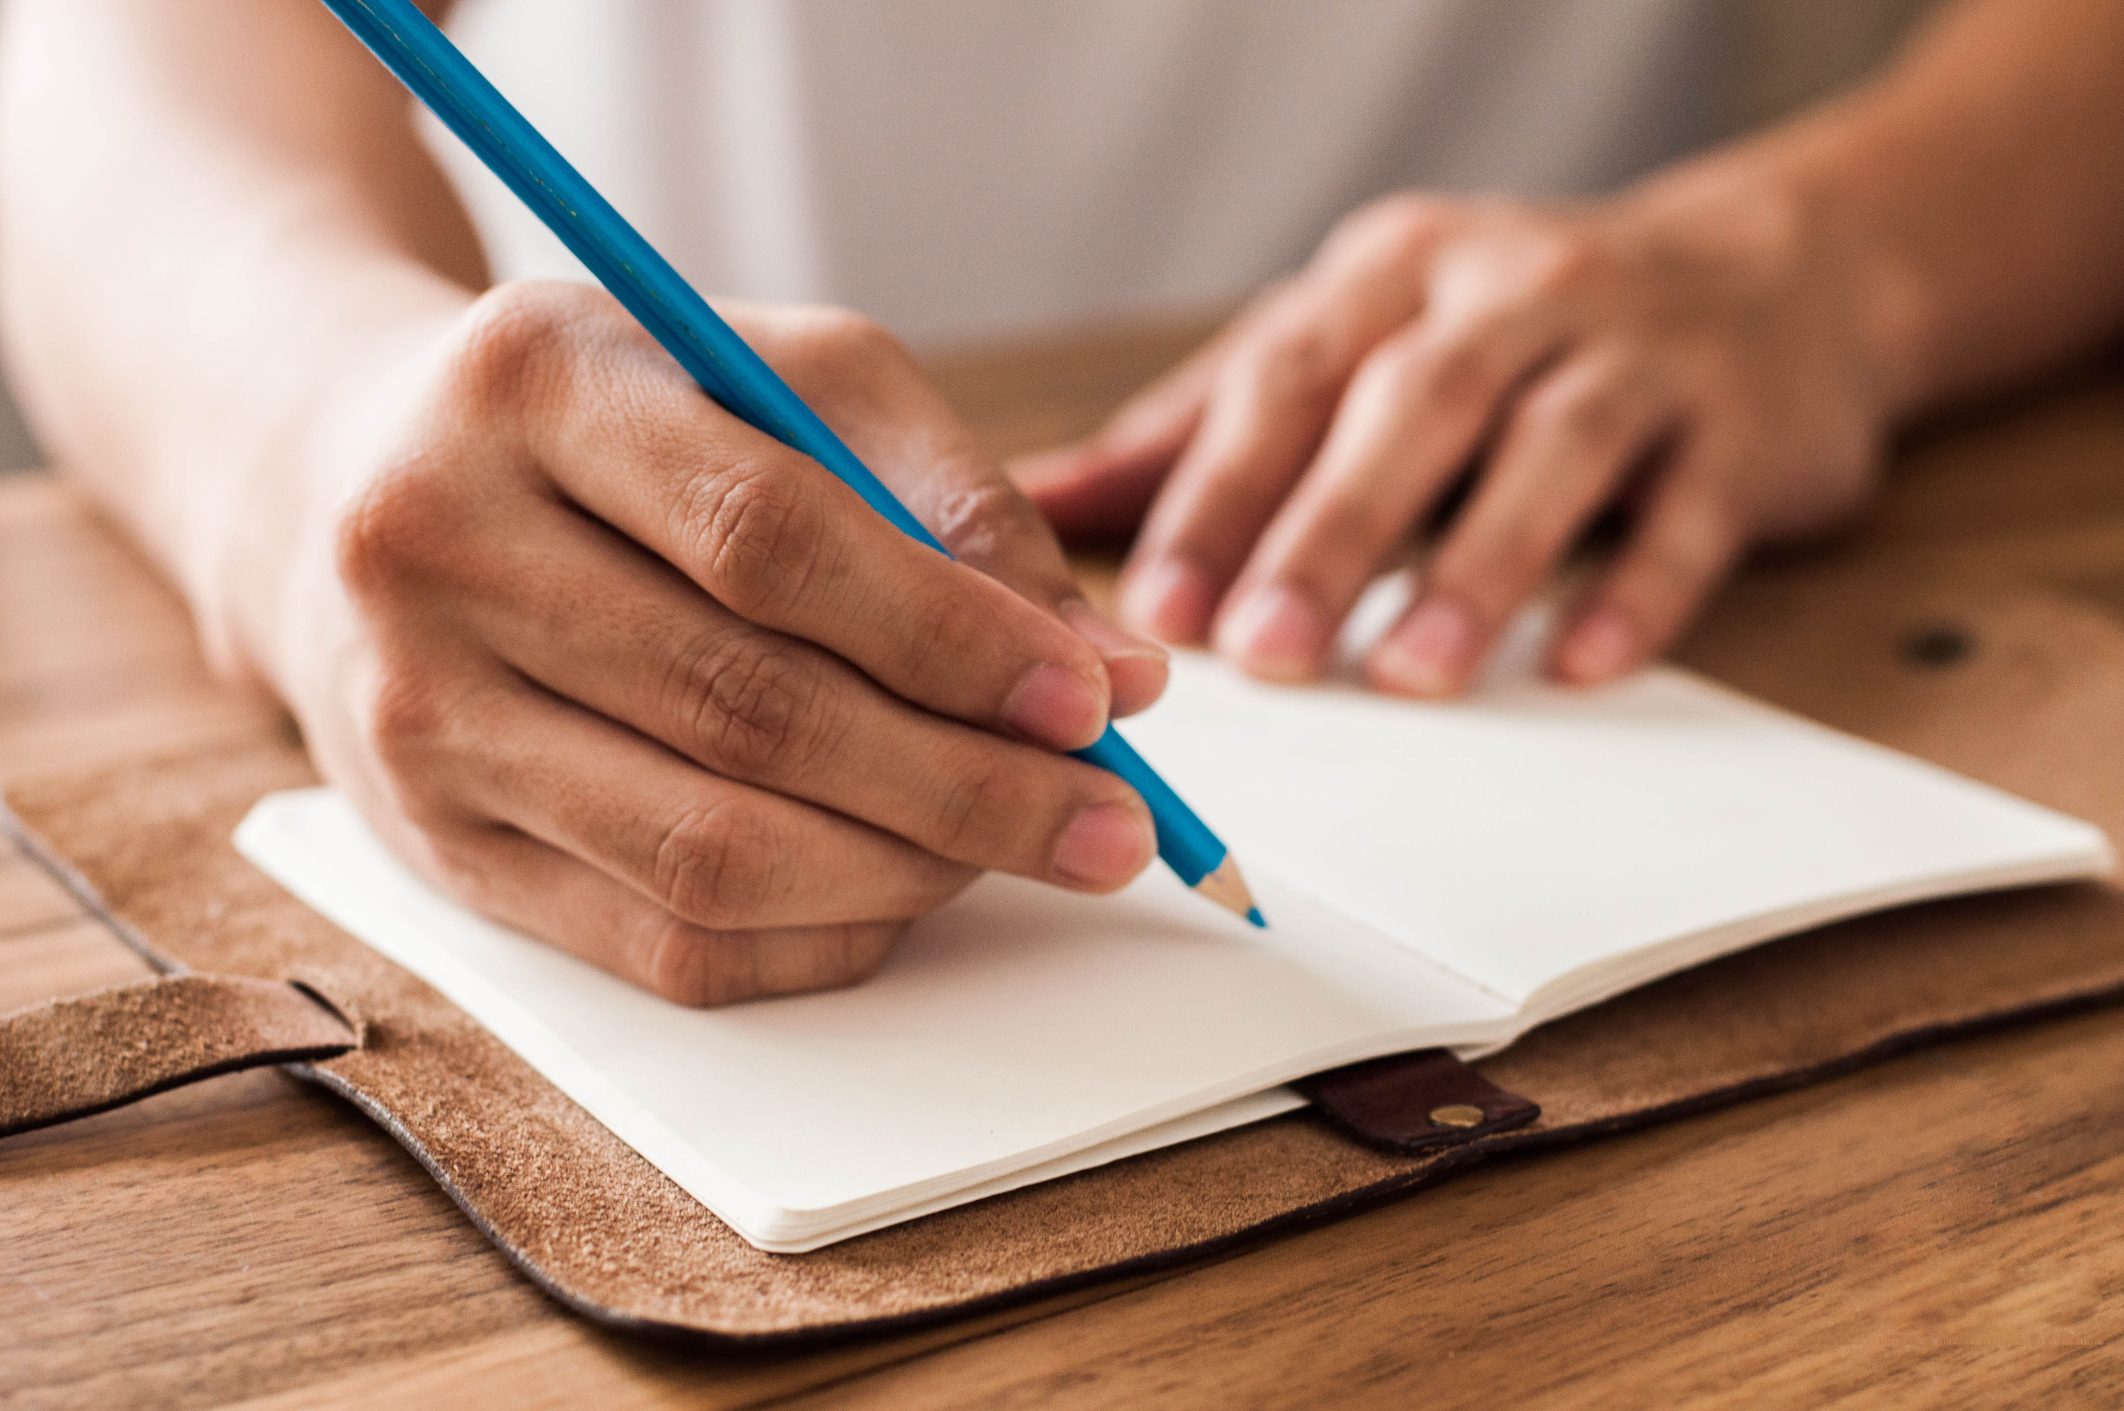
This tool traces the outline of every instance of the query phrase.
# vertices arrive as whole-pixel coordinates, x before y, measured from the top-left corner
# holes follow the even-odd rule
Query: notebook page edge
[[[750,1242],[768,1250],[783,1241],[805,1241],[821,1222],[881,1229],[929,1208],[940,1209],[979,1198],[979,1192],[1030,1184],[1042,1177],[1022,1173],[1083,1158],[1086,1154],[1273,1091],[1311,1072],[1415,1048],[1493,1042],[1513,1031],[1512,1006],[1453,972],[1380,937],[1387,949],[1426,966],[1492,1003],[1493,1013],[1456,1024],[1383,1032],[1240,1074],[1192,1095],[1140,1109],[1004,1157],[845,1201],[811,1205],[783,1205],[716,1165],[699,1147],[602,1078],[595,1065],[487,978],[440,946],[417,947],[410,956],[370,938],[375,935],[410,934],[425,929],[388,898],[386,886],[362,886],[342,869],[321,864],[316,841],[303,826],[305,806],[352,808],[330,787],[310,787],[267,795],[240,822],[234,837],[238,851],[306,905],[434,986],[485,1028],[549,1079],[557,1088]],[[1376,937],[1375,929],[1351,919],[1352,927]],[[816,1248],[861,1231],[812,1243]],[[1150,1150],[1163,1143],[1145,1142],[1135,1150]]]
[[[781,1235],[744,1236],[756,1246],[769,1253],[802,1254],[950,1209],[1054,1180],[1303,1109],[1309,1102],[1287,1086],[1277,1086],[1014,1173],[882,1213],[820,1227],[788,1227]]]
[[[1867,888],[1739,919],[1709,932],[1692,932],[1610,952],[1515,985],[1502,973],[1485,978],[1425,948],[1423,942],[1368,916],[1353,918],[1437,967],[1498,998],[1521,1015],[1521,1033],[1582,1008],[1720,956],[1840,920],[1923,901],[2102,875],[2117,867],[2116,847],[2101,828],[2086,820],[1914,754],[1832,726],[1752,696],[1698,672],[1665,662],[1642,668],[1632,679],[1652,688],[1677,688],[1717,702],[1722,709],[1824,745],[1962,792],[1972,804],[2019,815],[2024,823],[2080,834],[2076,849],[1992,866],[1933,874],[1886,888]],[[1598,987],[1589,998],[1558,999],[1585,975],[1621,963],[1632,980]],[[1507,693],[1556,689],[1539,682],[1512,680],[1500,686]],[[1731,930],[1746,938],[1696,949],[1706,934],[1723,936]],[[1677,961],[1630,964],[1641,957],[1668,955],[1679,948],[1685,957]]]
[[[2005,863],[1991,867],[1940,873],[1803,904],[1599,960],[1567,971],[1533,990],[1518,1012],[1521,1025],[1513,1040],[1538,1027],[1668,977],[1739,952],[1842,922],[1933,901],[2101,878],[2115,871],[2116,857],[2106,838],[2087,824],[2101,841],[2081,852]],[[1617,961],[1640,962],[1616,967]]]

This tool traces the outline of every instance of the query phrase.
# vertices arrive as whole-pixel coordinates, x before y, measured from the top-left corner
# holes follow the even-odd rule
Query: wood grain
[[[338,1102],[273,1072],[238,1075],[0,1145],[0,1406],[472,1407],[1238,1405],[2119,1405],[2124,1393],[2124,1013],[2100,1012],[1913,1055],[1827,1084],[1546,1159],[1502,1164],[1404,1202],[1212,1263],[913,1334],[801,1355],[718,1357],[611,1336],[564,1314],[514,1274],[402,1151]],[[182,610],[140,561],[49,477],[0,484],[0,775],[284,728],[269,707],[216,686],[199,663]],[[2106,374],[1945,427],[1911,450],[1872,524],[1829,557],[1922,558],[2066,586],[2124,612],[2124,378]],[[1080,432],[1200,331],[1177,324],[940,359],[939,376],[1001,454]],[[143,964],[22,859],[0,848],[0,1010],[133,977]]]

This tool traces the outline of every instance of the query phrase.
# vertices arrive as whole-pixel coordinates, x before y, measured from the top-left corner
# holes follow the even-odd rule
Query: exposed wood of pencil
[[[1262,923],[1255,901],[1235,857],[1228,854],[1223,861],[1193,886],[1197,894],[1242,918]]]

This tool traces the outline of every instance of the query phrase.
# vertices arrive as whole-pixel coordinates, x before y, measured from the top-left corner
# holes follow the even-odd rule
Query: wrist
[[[1865,218],[1863,201],[1854,196],[1849,134],[1833,123],[1822,121],[1659,172],[1615,198],[1617,218],[1635,235],[1715,261],[1758,287],[1763,296],[1806,308],[1827,352],[1839,358],[1884,430],[1905,419],[1929,399],[1934,381],[1925,288],[1906,253]]]
[[[333,579],[333,539],[345,505],[382,463],[388,431],[400,424],[443,332],[474,296],[420,268],[374,271],[342,282],[319,324],[324,331],[287,350],[303,369],[299,378],[263,377],[280,392],[219,476],[199,478],[204,490],[195,560],[185,578],[204,648],[218,672],[264,683],[291,706],[300,657],[313,646],[314,618]]]

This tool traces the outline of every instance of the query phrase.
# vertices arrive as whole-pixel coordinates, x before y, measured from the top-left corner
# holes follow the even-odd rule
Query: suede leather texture
[[[252,1067],[337,1056],[360,1045],[359,1030],[337,1011],[296,984],[243,977],[185,974],[158,977],[0,1015],[0,1137],[84,1116],[199,1079]]]
[[[230,830],[257,796],[314,778],[291,743],[261,741],[253,748],[167,757],[97,774],[24,783],[8,791],[15,827],[33,851],[157,963],[271,981],[300,979],[362,1022],[363,1043],[345,1054],[290,1066],[358,1106],[408,1148],[507,1256],[566,1305],[613,1325],[728,1342],[804,1341],[933,1319],[1245,1240],[1399,1194],[1496,1153],[1559,1145],[1787,1085],[1953,1032],[2124,996],[2124,891],[2093,883],[1930,904],[1823,929],[1696,969],[1547,1026],[1478,1066],[1489,1082],[1541,1105],[1537,1120],[1413,1154],[1378,1150],[1303,1112],[949,1211],[802,1256],[756,1251],[430,988],[300,905],[232,852]],[[2124,831],[2124,631],[2099,612],[2044,593],[1934,579],[1802,574],[1758,576],[1729,591],[1683,654],[1690,663],[1761,697]]]

